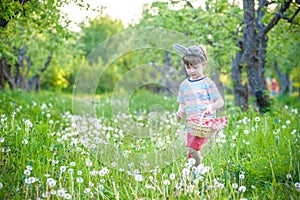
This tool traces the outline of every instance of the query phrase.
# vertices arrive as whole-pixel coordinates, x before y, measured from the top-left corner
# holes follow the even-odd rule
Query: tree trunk
[[[244,24],[243,45],[244,49],[241,61],[241,65],[246,68],[247,75],[250,88],[250,92],[251,96],[256,96],[256,102],[260,112],[263,112],[267,110],[269,106],[269,98],[263,93],[267,88],[266,83],[264,77],[265,51],[266,46],[267,42],[267,39],[264,34],[263,36],[258,36],[257,31],[255,13],[255,7],[254,0],[248,1],[250,0],[244,0],[243,3],[244,9],[243,7],[244,13]]]
[[[15,81],[18,87],[19,88],[24,89],[26,86],[26,80],[24,75],[25,73],[25,69],[24,62],[26,51],[24,47],[20,50],[20,54],[17,62],[15,66],[16,68],[16,72]]]
[[[231,70],[232,78],[232,79],[234,83],[234,88],[233,92],[234,94],[235,106],[239,106],[240,107],[244,110],[247,110],[248,108],[248,96],[249,96],[247,87],[242,84],[242,66],[240,65],[243,52],[242,42],[239,42],[238,46],[241,48],[241,51],[237,52],[233,61]]]
[[[1,59],[0,64],[0,85],[1,89],[3,89],[4,91],[5,87],[5,79],[3,70],[4,70],[3,64],[2,64],[4,59]]]
[[[14,78],[12,74],[12,70],[10,65],[7,62],[5,58],[1,60],[2,72],[4,76],[4,80],[7,80],[9,85],[9,87],[11,90],[15,88],[16,86],[16,84]]]
[[[40,90],[40,76],[48,67],[52,59],[52,51],[50,55],[49,55],[47,60],[44,65],[42,69],[39,70],[38,74],[35,75],[30,78],[27,85],[26,86],[26,91],[29,92],[31,91],[32,87],[34,87],[35,92],[39,92]],[[28,60],[30,60],[29,58]]]
[[[276,60],[274,63],[274,68],[279,78],[281,83],[280,88],[280,94],[284,95],[287,94],[288,94],[289,90],[289,78],[288,74],[283,74],[280,70],[278,66],[278,64]]]

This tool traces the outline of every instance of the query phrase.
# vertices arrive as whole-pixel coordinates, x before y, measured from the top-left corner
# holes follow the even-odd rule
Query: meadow
[[[156,199],[299,199],[300,195],[300,134],[299,101],[291,97],[272,98],[272,105],[269,112],[263,114],[257,113],[253,104],[246,113],[233,106],[231,98],[226,99],[226,111],[221,114],[229,117],[229,125],[208,142],[203,149],[204,159],[202,164],[196,169],[192,167],[192,160],[187,160],[187,152],[184,146],[185,141],[184,122],[176,120],[175,113],[177,105],[175,97],[139,92],[133,95],[130,101],[130,110],[126,113],[112,113],[110,95],[102,95],[94,101],[97,116],[83,116],[72,114],[72,96],[43,91],[37,94],[18,91],[0,92],[0,199],[135,199],[139,200]],[[199,176],[193,176],[193,170],[198,170]]]

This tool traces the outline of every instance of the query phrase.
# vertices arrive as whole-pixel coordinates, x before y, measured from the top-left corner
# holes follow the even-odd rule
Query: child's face
[[[193,79],[197,79],[203,76],[203,69],[205,68],[205,64],[203,63],[204,64],[199,64],[192,66],[185,65],[185,68],[188,75]]]

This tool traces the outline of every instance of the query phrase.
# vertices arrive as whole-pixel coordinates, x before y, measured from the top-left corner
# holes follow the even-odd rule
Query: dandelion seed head
[[[116,162],[112,162],[111,165],[112,167],[116,167],[117,165],[117,163]]]
[[[182,171],[182,175],[184,176],[188,176],[190,172],[190,169],[188,168],[184,168]]]
[[[288,179],[292,178],[291,174],[287,174],[286,177]]]
[[[25,122],[25,126],[31,128],[33,124],[32,123],[29,119],[26,119]]]
[[[86,160],[86,164],[89,168],[90,167],[92,166],[92,162],[88,159]]]
[[[135,181],[140,182],[144,180],[143,176],[139,174],[135,174],[134,177]]]
[[[89,188],[85,188],[84,191],[85,194],[87,194],[92,190]]]
[[[73,174],[74,173],[74,169],[70,168],[69,167],[68,172],[69,174]]]
[[[94,186],[94,183],[93,182],[89,182],[89,186],[92,187]]]
[[[189,158],[188,161],[188,162],[192,167],[196,162],[197,161],[193,158]]]
[[[222,189],[224,188],[224,184],[222,183],[218,183],[216,186],[217,188]]]
[[[25,170],[24,171],[24,175],[28,175],[27,176],[31,174],[31,171],[27,169]]]
[[[77,183],[82,183],[84,181],[82,177],[77,177],[76,180]]]
[[[28,140],[27,139],[23,139],[22,142],[22,144],[27,145],[28,144]]]
[[[65,172],[67,169],[67,167],[65,166],[61,166],[60,168],[60,172]]]
[[[24,180],[26,184],[31,184],[31,180],[29,178],[25,178],[25,180]]]
[[[57,191],[55,190],[51,190],[50,193],[52,195],[56,195]]]
[[[176,177],[177,176],[173,173],[169,175],[169,178],[172,180],[174,180]]]
[[[295,129],[293,129],[291,133],[291,135],[293,135],[298,131]]]
[[[66,193],[64,196],[65,199],[71,199],[72,198],[71,194]]]
[[[243,193],[244,192],[246,191],[246,186],[240,186],[238,189],[238,191]]]
[[[168,180],[164,180],[163,183],[165,185],[170,185],[170,181]]]
[[[238,184],[237,183],[233,183],[232,186],[232,188],[237,189],[238,188]]]
[[[42,197],[45,198],[46,198],[50,197],[50,193],[48,192],[44,192],[43,194],[42,192]]]
[[[56,180],[52,179],[53,178],[48,178],[47,181],[47,185],[48,183],[49,187],[54,187],[56,184]]]
[[[65,189],[61,189],[63,188],[57,190],[57,196],[60,197],[64,197],[65,193]]]

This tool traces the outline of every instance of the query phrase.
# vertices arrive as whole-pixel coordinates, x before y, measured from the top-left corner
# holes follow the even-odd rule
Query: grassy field
[[[185,140],[184,123],[177,120],[174,114],[177,106],[175,98],[143,92],[136,92],[130,99],[128,112],[118,113],[117,107],[111,106],[110,95],[102,96],[92,101],[98,116],[75,115],[72,111],[72,96],[45,92],[30,94],[19,91],[0,93],[0,199],[139,199],[273,199],[299,199],[300,195],[300,121],[299,114],[300,103],[295,99],[289,97],[272,99],[272,106],[270,112],[263,114],[258,114],[252,106],[247,112],[241,112],[230,100],[226,101],[226,112],[221,114],[229,116],[229,126],[208,142],[203,150],[204,157],[203,164],[197,169],[192,168],[184,146]],[[199,176],[193,176],[192,170],[198,170]]]

